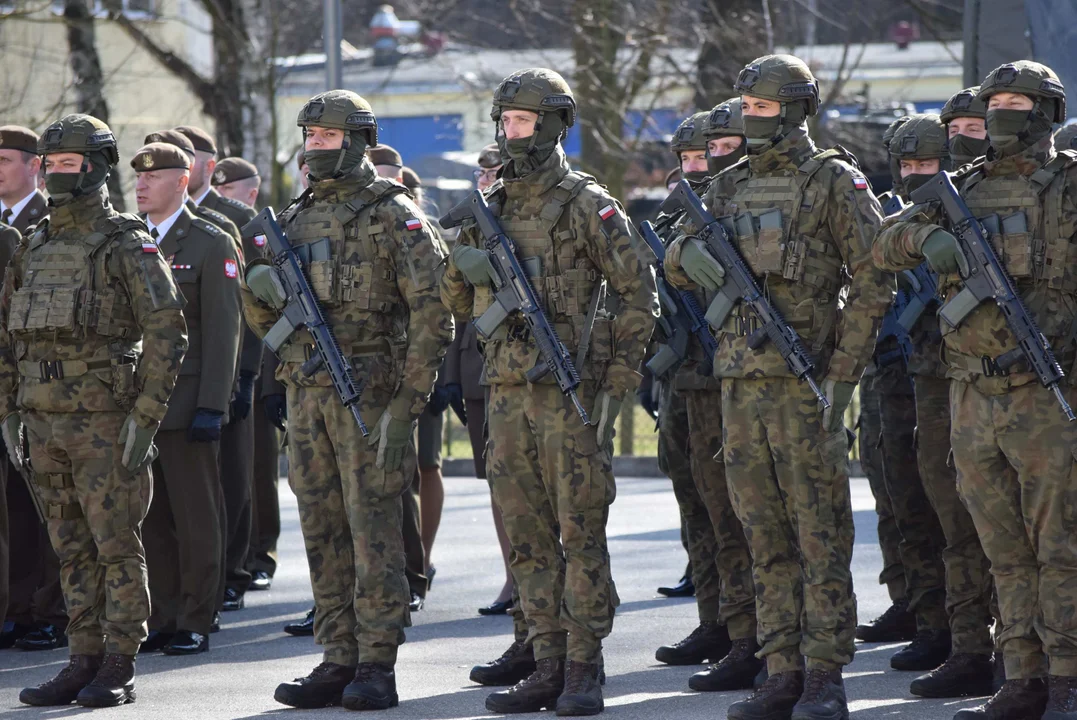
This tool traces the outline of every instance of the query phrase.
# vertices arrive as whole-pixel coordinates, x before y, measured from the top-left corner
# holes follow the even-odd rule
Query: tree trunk
[[[741,69],[761,54],[765,43],[759,0],[707,0],[702,10],[701,25],[702,42],[697,62],[697,79],[695,105],[702,110],[707,110],[734,96],[733,85]]]
[[[103,75],[96,46],[92,3],[87,0],[64,0],[64,18],[69,49],[69,61],[74,77],[74,87],[76,94],[76,106],[79,112],[90,115],[109,124],[109,109],[103,93]],[[107,184],[113,206],[120,212],[126,209],[120,181],[120,170],[118,166],[110,172]]]

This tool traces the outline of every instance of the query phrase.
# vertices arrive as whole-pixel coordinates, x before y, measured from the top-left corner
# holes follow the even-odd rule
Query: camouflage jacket
[[[1077,215],[1077,157],[1058,156],[1049,137],[1018,154],[965,168],[954,179],[970,210],[989,228],[990,240],[1027,307],[1054,350],[1063,370],[1072,376],[1074,357],[1074,332],[1077,327]],[[985,358],[994,359],[1016,347],[1016,340],[1001,312],[993,302],[983,302],[956,328],[950,328],[941,318],[937,319],[943,342],[941,356],[950,378],[972,383],[985,394],[997,394],[1037,380],[1022,362],[1007,375],[985,374]],[[876,263],[881,268],[900,271],[923,262],[922,245],[932,232],[950,227],[937,204],[912,205],[885,222],[872,252]],[[940,296],[949,301],[963,287],[959,274],[940,276]],[[998,220],[1011,218],[1023,212],[1024,232],[1004,232]]]
[[[879,205],[863,175],[842,151],[822,155],[802,128],[759,154],[750,156],[716,176],[704,199],[713,215],[737,227],[731,237],[775,307],[796,331],[817,361],[817,376],[855,384],[871,358],[882,317],[892,298],[894,282],[871,263],[871,246],[882,219]],[[714,364],[715,377],[791,377],[785,361],[771,343],[751,350],[747,337],[755,328],[755,318],[749,309],[738,303],[723,327],[715,329],[719,345]],[[697,288],[680,266],[684,238],[670,246],[665,267],[672,283],[688,289]]]
[[[188,344],[183,297],[164,258],[139,218],[114,212],[105,189],[52,210],[50,218],[20,244],[6,272],[0,306],[0,417],[22,408],[50,412],[135,411],[136,422],[143,427],[156,427],[164,418]]]
[[[438,297],[438,274],[448,251],[401,184],[373,177],[374,168],[365,162],[354,176],[315,183],[298,205],[281,215],[293,247],[310,246],[306,267],[310,281],[344,354],[350,356],[355,373],[368,387],[380,388],[394,394],[389,407],[394,417],[416,419],[424,408],[442,360],[453,337],[453,319]],[[299,371],[312,341],[306,330],[299,330],[281,350],[277,377],[292,386],[330,385],[329,375],[322,369],[309,379]],[[247,321],[261,338],[279,318],[279,313],[257,300],[244,286],[243,299]],[[268,263],[268,259],[255,259],[251,264]],[[320,248],[326,242],[327,256]]]
[[[527,268],[546,314],[575,360],[587,325],[595,291],[604,280],[620,305],[616,316],[601,307],[594,317],[585,363],[577,369],[583,379],[595,381],[614,396],[623,396],[637,388],[641,378],[638,370],[657,317],[657,296],[652,267],[653,255],[633,230],[620,204],[598,184],[572,172],[560,147],[533,173],[494,186],[490,192],[491,207],[500,218],[504,231],[516,243],[519,261]],[[539,360],[538,348],[531,337],[521,332],[525,323],[518,314],[508,317],[485,345],[484,384],[525,384],[525,375]],[[442,301],[458,316],[479,318],[494,301],[490,287],[472,287],[450,259],[441,283]],[[457,241],[477,248],[483,243],[473,224],[465,223]],[[546,211],[563,202],[560,212]],[[549,375],[542,382],[553,383]]]

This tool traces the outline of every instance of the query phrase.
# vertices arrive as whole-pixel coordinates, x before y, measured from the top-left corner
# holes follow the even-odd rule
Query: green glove
[[[720,288],[724,283],[725,270],[699,239],[694,237],[685,239],[682,249],[681,258],[681,265],[685,273],[696,283],[707,290],[714,291]]]
[[[377,444],[376,467],[383,469],[387,472],[392,472],[399,469],[413,432],[413,425],[411,421],[401,420],[393,417],[387,408],[368,436],[368,445],[372,447]]]
[[[22,437],[23,425],[20,415],[16,412],[8,415],[2,422],[2,434],[4,443],[7,449],[8,455],[13,465],[21,469],[24,465]]]
[[[131,413],[124,421],[117,441],[124,446],[121,462],[127,470],[133,471],[140,467],[149,459],[154,437],[157,429],[157,424],[152,428],[143,428],[136,422],[135,413]]]
[[[845,412],[851,400],[856,384],[847,382],[825,379],[822,389],[826,398],[830,403],[830,407],[823,411],[823,422],[828,434],[833,434],[843,427]]]
[[[960,273],[963,277],[967,277],[969,270],[968,261],[961,249],[957,237],[940,228],[931,232],[921,246],[921,251],[932,270],[941,274]]]
[[[593,414],[597,416],[597,440],[600,447],[604,447],[612,441],[614,435],[616,420],[622,406],[623,400],[610,395],[607,391],[603,390],[598,393],[595,404]]]
[[[286,305],[287,295],[276,268],[270,265],[260,264],[251,267],[246,276],[246,283],[250,290],[258,299],[276,309],[281,309]]]
[[[452,250],[452,260],[470,283],[474,286],[491,286],[497,282],[498,277],[487,252],[464,244],[459,244]]]

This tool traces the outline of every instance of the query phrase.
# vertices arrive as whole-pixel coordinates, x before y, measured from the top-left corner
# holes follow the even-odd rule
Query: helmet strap
[[[350,134],[351,131],[346,132],[342,141],[342,145],[338,159],[333,171],[333,177],[339,177],[344,160],[351,143]]]
[[[90,169],[90,163],[88,153],[83,153],[79,176],[75,186],[71,193],[71,197],[78,197],[83,194],[82,191],[82,184],[86,176]]]

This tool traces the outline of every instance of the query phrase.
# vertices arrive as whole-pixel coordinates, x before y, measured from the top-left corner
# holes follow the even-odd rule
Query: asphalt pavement
[[[280,567],[270,591],[247,593],[245,610],[225,614],[222,632],[212,635],[210,653],[192,657],[139,656],[136,703],[119,708],[89,711],[75,707],[44,709],[21,706],[17,699],[20,688],[48,680],[66,663],[67,649],[35,653],[0,650],[0,716],[20,719],[64,717],[92,712],[94,718],[226,719],[288,717],[341,717],[353,715],[340,707],[308,712],[283,707],[272,700],[276,684],[306,675],[321,659],[311,638],[292,638],[281,631],[283,624],[303,616],[312,604],[294,496],[281,481],[283,533],[280,542]],[[701,694],[688,690],[687,678],[701,667],[667,667],[653,660],[656,647],[685,637],[697,625],[694,600],[660,598],[654,588],[677,581],[687,560],[680,544],[676,504],[667,479],[619,478],[617,499],[610,513],[609,534],[614,576],[622,602],[606,647],[605,716],[626,719],[720,720],[728,707],[746,693]],[[503,569],[491,517],[486,481],[446,477],[446,506],[432,560],[438,571],[425,608],[415,614],[396,667],[401,707],[368,716],[432,720],[494,717],[483,709],[487,690],[468,682],[470,666],[496,658],[511,643],[511,621],[506,617],[480,618],[475,609],[493,600],[503,581]],[[844,675],[853,719],[949,720],[958,709],[979,704],[982,700],[943,701],[915,699],[907,687],[916,674],[890,670],[888,660],[901,645],[862,645]],[[856,538],[853,570],[860,620],[873,619],[889,605],[885,590],[876,582],[882,561],[876,539],[874,504],[865,480],[852,480]]]

